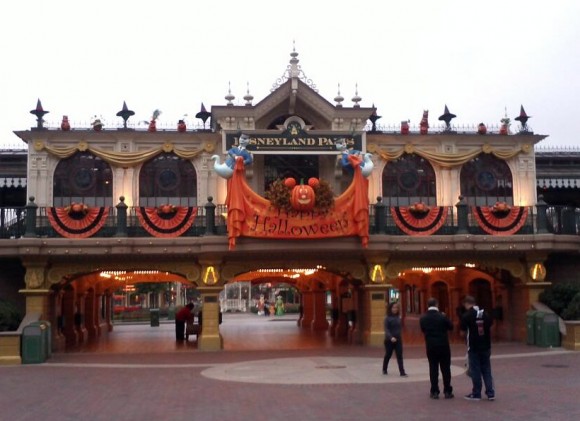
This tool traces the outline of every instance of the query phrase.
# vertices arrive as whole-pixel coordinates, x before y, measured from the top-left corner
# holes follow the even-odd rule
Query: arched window
[[[53,205],[57,207],[66,206],[70,205],[72,202],[83,203],[89,206],[113,206],[113,200],[112,194],[113,186],[112,171],[108,163],[88,152],[79,152],[71,157],[61,160],[56,167],[53,179]]]
[[[414,154],[405,154],[396,160],[388,162],[383,171],[382,178],[382,193],[386,206],[408,206],[414,203],[422,202],[428,205],[436,205],[436,180],[433,168],[427,160]]]
[[[490,154],[481,154],[462,166],[460,175],[461,189],[461,195],[465,198],[468,205],[475,206],[487,206],[492,205],[499,201],[513,205],[513,192],[512,188],[513,184],[511,171],[505,161],[498,158]]]
[[[148,207],[157,206],[164,204],[171,204],[177,206],[197,206],[197,177],[195,169],[193,165],[190,161],[180,158],[172,153],[163,153],[145,163],[141,169],[139,176],[139,206],[144,206]]]

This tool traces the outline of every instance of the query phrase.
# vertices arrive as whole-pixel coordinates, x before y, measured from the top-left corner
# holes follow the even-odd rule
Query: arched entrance
[[[314,266],[310,268],[269,268],[255,269],[236,275],[227,285],[242,283],[251,285],[247,312],[254,320],[249,319],[247,314],[232,317],[228,320],[244,319],[246,324],[233,332],[225,322],[221,329],[225,349],[235,349],[236,343],[244,349],[284,349],[323,347],[360,343],[362,335],[358,319],[364,310],[363,295],[361,291],[362,282],[349,277],[334,273],[321,267]],[[269,320],[268,328],[261,327],[261,338],[250,342],[239,340],[241,336],[252,337],[255,333],[250,330],[257,319]],[[283,313],[275,312],[281,302],[289,311]],[[233,286],[231,290],[240,292],[244,298],[244,286]],[[271,311],[262,313],[265,302],[269,305]],[[264,343],[263,336],[270,337],[270,343]],[[233,299],[226,294],[223,300]]]

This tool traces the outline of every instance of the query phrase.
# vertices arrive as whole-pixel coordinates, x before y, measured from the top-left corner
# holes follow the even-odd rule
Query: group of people
[[[485,394],[490,401],[495,400],[495,392],[490,362],[491,350],[490,330],[493,320],[487,312],[477,306],[474,297],[466,296],[463,301],[464,311],[460,320],[460,330],[466,339],[467,349],[467,371],[472,381],[472,392],[466,395],[465,399],[475,401],[482,400],[482,388],[485,384]],[[431,399],[439,399],[440,392],[439,383],[439,371],[441,371],[443,383],[443,391],[445,399],[454,398],[453,389],[451,382],[451,351],[449,341],[449,332],[453,330],[453,323],[438,307],[438,301],[434,298],[430,298],[427,303],[428,309],[420,318],[420,328],[425,338],[427,359],[429,363],[430,395]],[[387,376],[389,361],[395,352],[400,376],[409,377],[404,368],[402,338],[402,325],[400,315],[400,304],[395,302],[390,304],[384,321],[385,339],[385,355],[383,361],[383,374]]]
[[[282,296],[277,296],[276,301],[272,304],[262,295],[258,301],[256,305],[258,315],[270,316],[272,312],[277,316],[281,316],[285,314],[285,305]]]

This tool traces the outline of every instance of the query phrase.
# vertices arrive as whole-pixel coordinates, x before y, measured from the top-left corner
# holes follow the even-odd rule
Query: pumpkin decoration
[[[305,185],[301,180],[301,184],[293,187],[291,194],[290,202],[292,206],[295,210],[304,211],[310,211],[314,208],[316,196],[314,190],[310,185]]]
[[[511,209],[509,205],[507,203],[503,202],[496,202],[492,207],[492,209],[491,209],[494,214],[503,215],[507,214],[510,210]]]
[[[318,188],[320,186],[320,182],[318,178],[312,177],[308,180],[308,185],[314,189]]]
[[[270,201],[273,207],[289,212],[293,210],[303,211],[312,210],[322,213],[326,213],[331,210],[334,205],[334,194],[328,182],[314,177],[309,178],[307,186],[303,184],[299,185],[293,177],[282,179],[278,179],[271,184],[265,194],[266,199]],[[305,192],[312,189],[312,193],[306,193],[307,197],[312,194],[313,199],[312,204],[300,204],[297,201],[300,187],[304,187]],[[292,199],[296,190],[296,200]]]
[[[284,185],[289,188],[291,189],[295,187],[296,185],[297,184],[295,179],[291,177],[289,177],[284,180]]]
[[[157,208],[157,211],[158,215],[167,215],[175,213],[177,210],[176,206],[169,204],[163,204]]]
[[[67,214],[72,215],[85,215],[88,211],[88,206],[83,203],[72,202],[71,205],[66,207],[65,210]]]
[[[419,214],[420,215],[425,214],[429,212],[429,207],[422,202],[417,202],[409,207],[409,211],[415,214]]]

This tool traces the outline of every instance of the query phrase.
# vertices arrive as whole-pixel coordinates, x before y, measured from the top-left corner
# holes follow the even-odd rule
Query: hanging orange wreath
[[[493,206],[472,207],[472,212],[480,228],[487,233],[493,235],[512,235],[518,232],[525,223],[527,219],[528,212],[528,208],[515,206],[511,207],[499,207],[497,204]]]
[[[416,204],[408,207],[391,207],[390,211],[397,227],[407,234],[413,236],[424,236],[431,235],[439,230],[443,226],[446,221],[448,211],[448,207],[428,207],[422,204]]]
[[[138,207],[136,213],[142,227],[152,236],[163,238],[167,238],[178,237],[188,230],[194,223],[197,212],[197,207],[187,207],[168,205],[164,205],[157,207]]]
[[[81,203],[73,203],[69,206],[65,207],[49,207],[47,211],[47,215],[52,228],[58,233],[64,237],[69,238],[85,238],[90,237],[100,230],[105,224],[109,211],[109,207],[95,207],[91,208]]]

